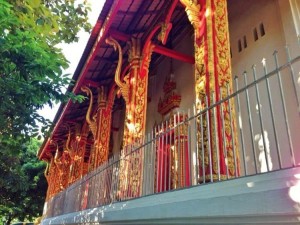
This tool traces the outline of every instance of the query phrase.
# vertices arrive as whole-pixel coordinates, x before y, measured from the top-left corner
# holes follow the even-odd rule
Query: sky
[[[68,69],[64,71],[64,74],[70,74],[70,77],[72,77],[75,71],[80,59],[89,38],[90,34],[86,32],[82,31],[79,34],[79,41],[74,43],[69,44],[65,44],[65,43],[59,45],[59,47],[61,47],[64,54],[67,59],[70,63],[70,64]],[[89,14],[89,22],[90,22],[92,26],[94,26],[100,13],[102,8],[105,1],[106,0],[87,0],[91,7],[91,11]],[[54,118],[57,111],[59,107],[59,105],[55,105],[52,109],[48,106],[45,106],[44,109],[39,111],[40,115],[52,121]],[[77,0],[77,2],[81,2],[84,0]]]

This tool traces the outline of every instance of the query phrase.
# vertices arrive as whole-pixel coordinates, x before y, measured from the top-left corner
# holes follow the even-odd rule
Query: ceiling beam
[[[131,37],[132,36],[118,31],[116,30],[112,30],[112,28],[109,32],[109,36],[110,34],[114,39],[126,42],[130,40]]]
[[[154,52],[161,54],[174,59],[185,62],[190,64],[194,64],[195,62],[195,60],[193,56],[187,55],[183,53],[178,52],[159,45],[154,45],[153,53]]]

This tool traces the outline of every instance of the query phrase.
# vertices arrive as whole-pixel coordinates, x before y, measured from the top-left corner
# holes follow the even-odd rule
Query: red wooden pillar
[[[232,90],[232,83],[229,34],[227,8],[227,0],[180,0],[185,7],[185,10],[190,21],[194,28],[195,68],[195,78],[196,106],[198,111],[213,104],[223,98],[227,95],[226,89]],[[202,157],[202,153],[199,153],[200,161],[204,160],[205,164],[204,169],[200,164],[200,175],[205,174],[201,179],[218,179],[220,174],[221,179],[227,178],[227,168],[229,171],[228,177],[239,175],[239,165],[236,130],[233,102],[226,102],[222,107],[223,111],[218,105],[216,109],[210,110],[208,118],[204,117],[202,125],[198,120],[198,128],[203,127],[204,144],[198,140],[200,146],[204,145],[204,159]],[[232,121],[230,121],[229,110],[229,105],[231,108],[231,115]],[[225,138],[221,135],[225,129]],[[223,137],[225,140],[226,146],[223,145]],[[220,119],[224,117],[224,123]],[[224,155],[228,156],[225,159]]]

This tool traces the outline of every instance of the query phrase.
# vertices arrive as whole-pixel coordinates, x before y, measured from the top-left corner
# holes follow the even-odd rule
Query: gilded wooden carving
[[[120,45],[116,40],[111,37],[110,37],[106,39],[106,43],[110,45],[114,48],[115,51],[118,51],[118,56],[119,58],[118,63],[115,74],[115,82],[120,89],[121,92],[127,104],[129,104],[130,100],[129,94],[129,90],[130,86],[129,79],[128,75],[125,76],[123,81],[121,80],[122,62],[123,62],[122,49]]]
[[[86,116],[86,120],[90,127],[92,134],[93,132],[94,138],[96,135],[97,126],[96,121],[96,113],[93,117],[92,115],[93,99],[93,94],[91,90],[88,87],[84,86],[80,88],[82,89],[81,90],[87,94],[90,98],[90,100],[88,110]]]
[[[195,36],[194,44],[195,50],[195,76],[196,106],[198,112],[225,97],[224,92],[220,91],[227,85],[232,83],[229,43],[228,18],[227,13],[227,4],[225,0],[179,0],[185,6],[185,10],[190,21],[194,28]],[[203,140],[199,140],[199,146],[204,146],[204,159],[202,159],[202,152],[199,153],[200,161],[204,160],[205,167],[200,169],[200,174],[205,170],[206,177],[203,179],[209,179],[211,175],[213,179],[217,179],[218,167],[220,170],[221,178],[225,178],[226,170],[227,165],[230,172],[229,176],[237,176],[233,162],[233,147],[230,141],[233,137],[236,151],[236,155],[239,155],[236,146],[237,141],[235,133],[235,121],[230,125],[229,116],[229,102],[224,103],[224,109],[221,113],[220,107],[216,107],[216,112],[209,111],[210,128],[208,132],[208,122],[206,116],[198,119],[198,130],[201,131],[201,125],[203,132]],[[228,165],[225,159],[221,157],[218,166],[217,157],[217,148],[221,151],[220,155],[226,154]],[[212,154],[213,171],[213,175],[209,171],[209,154]],[[225,129],[226,139],[226,146],[223,146],[222,139],[222,130]],[[222,112],[225,119],[225,127],[223,127],[220,115]],[[232,101],[230,104],[232,115],[234,119],[234,109]],[[208,144],[208,134],[211,140],[210,147]],[[214,118],[217,118],[214,124]]]

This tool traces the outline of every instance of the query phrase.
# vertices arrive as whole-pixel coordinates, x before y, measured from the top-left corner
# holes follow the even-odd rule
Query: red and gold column
[[[138,197],[141,192],[141,186],[143,159],[143,153],[142,149],[135,151],[129,155],[128,154],[131,148],[127,148],[137,143],[142,143],[142,139],[145,131],[145,127],[147,104],[148,69],[151,56],[151,51],[142,56],[141,45],[140,40],[133,38],[128,42],[129,46],[129,55],[128,59],[129,65],[122,72],[122,61],[123,59],[121,46],[114,38],[107,38],[106,42],[117,50],[118,50],[119,58],[118,64],[115,75],[115,82],[119,89],[119,93],[124,97],[126,104],[125,122],[123,144],[124,148],[122,153],[126,158],[121,161],[120,170],[121,170],[120,197]],[[143,60],[143,65],[141,68],[142,62],[142,57],[147,58]]]
[[[129,56],[130,69],[129,70],[129,81],[130,87],[129,92],[130,100],[128,105],[126,105],[126,115],[127,125],[129,136],[127,139],[127,145],[132,143],[137,142],[141,139],[144,134],[145,130],[145,126],[147,105],[147,99],[148,77],[148,73],[143,76],[140,75],[141,55],[141,51],[140,40],[131,38],[133,39],[129,43],[130,47]]]
[[[227,4],[227,0],[180,0],[185,7],[185,10],[190,21],[194,28],[195,68],[195,80],[196,102],[197,111],[201,111],[203,108],[208,107],[227,95],[227,85],[230,92],[232,89],[232,83],[229,34],[228,23]],[[226,175],[227,165],[229,172],[228,176],[237,176],[236,171],[239,171],[238,167],[238,163],[234,163],[234,157],[233,148],[238,158],[238,152],[236,147],[237,141],[235,122],[230,122],[229,109],[229,104],[231,107],[231,118],[235,118],[234,111],[233,102],[226,102],[222,107],[223,111],[218,105],[215,110],[210,110],[208,120],[204,118],[202,124],[198,121],[199,127],[203,125],[204,135],[204,159],[200,156],[200,163],[203,159],[205,163],[205,168],[200,167],[200,174],[205,173],[205,179],[213,178],[217,180],[219,169],[221,179],[225,179]],[[223,145],[222,137],[223,129],[225,130],[226,145]],[[212,177],[210,173],[209,154],[212,158]],[[208,144],[208,134],[210,137],[211,145]],[[223,127],[222,116],[224,119],[225,128]],[[199,146],[202,146],[201,140],[199,140]],[[227,161],[223,156],[227,154]],[[232,129],[227,129],[229,125]],[[219,159],[216,158],[219,154]],[[211,125],[209,128],[208,123]]]
[[[114,92],[114,88],[113,86],[111,90],[108,97],[106,97],[107,95],[103,86],[99,88],[98,99],[98,108],[97,125],[98,127],[96,135],[95,144],[95,149],[97,153],[96,160],[96,167],[100,166],[102,163],[108,160],[109,146],[110,135],[112,115],[112,110],[115,93]]]
[[[86,145],[87,133],[82,131],[81,128],[80,124],[77,124],[75,132],[71,136],[71,130],[69,130],[68,138],[65,145],[65,149],[64,152],[68,154],[68,157],[66,162],[69,162],[69,172],[68,181],[69,185],[73,183],[77,180],[81,178],[83,174],[83,169],[84,157],[86,149]]]
[[[54,161],[54,157],[52,155],[49,163],[48,161],[47,167],[45,172],[45,176],[47,180],[48,184],[48,188],[47,192],[46,201],[47,201],[55,195],[59,190],[59,181],[56,176],[58,172]]]
[[[115,79],[116,85],[118,86],[120,94],[124,97],[126,104],[125,127],[124,132],[123,147],[134,143],[140,140],[144,134],[145,130],[145,126],[147,105],[147,96],[148,74],[148,67],[146,70],[146,75],[144,68],[142,77],[141,72],[141,60],[142,60],[140,39],[132,38],[128,43],[130,48],[129,51],[129,65],[123,72],[121,67],[123,59],[121,46],[119,44],[114,38],[109,38],[105,40],[108,44],[113,46],[119,53],[119,58],[118,65],[116,70]]]
[[[103,85],[98,90],[98,96],[97,107],[96,111],[93,116],[91,116],[92,112],[93,100],[93,93],[88,87],[84,87],[80,88],[90,97],[90,103],[86,117],[86,120],[90,127],[92,133],[94,137],[94,144],[93,151],[91,156],[91,160],[90,171],[96,168],[108,160],[109,145],[111,124],[112,113],[112,109],[114,98],[114,85],[108,95]]]

